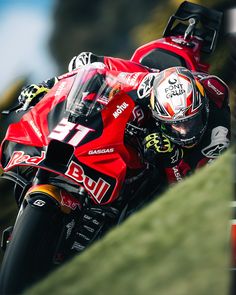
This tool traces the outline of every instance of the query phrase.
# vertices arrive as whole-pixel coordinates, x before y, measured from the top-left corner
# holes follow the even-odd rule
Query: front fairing
[[[104,95],[102,98],[102,107],[94,109],[90,108],[93,112],[87,116],[83,113],[81,116],[75,112],[78,108],[72,108],[76,104],[71,99],[70,95],[78,75],[72,75],[56,84],[50,92],[33,108],[23,115],[19,122],[11,125],[2,144],[1,153],[1,164],[6,172],[16,166],[31,166],[40,167],[61,175],[85,187],[96,202],[104,204],[113,201],[117,196],[126,176],[127,169],[139,169],[143,167],[137,153],[132,151],[124,145],[124,133],[127,122],[129,121],[135,105],[131,98],[125,94],[114,92],[116,96],[114,100],[105,100]],[[72,116],[73,120],[68,119]]]

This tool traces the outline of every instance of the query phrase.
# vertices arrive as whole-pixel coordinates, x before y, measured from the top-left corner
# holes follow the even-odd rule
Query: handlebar
[[[9,115],[9,114],[22,108],[23,104],[24,103],[21,103],[16,106],[10,109],[1,111],[1,114],[4,115]]]

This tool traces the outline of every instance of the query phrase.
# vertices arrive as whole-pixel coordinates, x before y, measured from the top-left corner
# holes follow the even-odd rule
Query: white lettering
[[[38,137],[42,137],[42,134],[38,128],[35,124],[33,120],[30,120],[29,124],[30,124],[34,131],[38,136]]]
[[[10,160],[5,168],[5,170],[9,169],[14,166],[21,164],[37,165],[42,162],[45,158],[45,151],[42,151],[40,156],[36,156],[32,157],[26,154],[22,151],[14,151],[12,155]]]
[[[113,153],[114,152],[114,148],[109,148],[111,149],[105,149],[91,150],[87,153],[90,155],[98,154]]]
[[[62,82],[59,86],[55,94],[55,96],[59,96],[60,95],[62,91],[65,87],[67,83],[66,82]]]
[[[119,117],[119,115],[130,105],[125,102],[124,101],[121,105],[117,105],[117,109],[116,110],[113,114],[114,119],[115,118]]]
[[[99,178],[97,182],[92,179],[86,175],[85,174],[82,166],[79,165],[72,161],[69,166],[65,174],[66,175],[67,175],[76,181],[82,184],[86,189],[95,199],[100,204],[102,200],[110,187],[110,183],[109,185],[104,179],[100,178]]]
[[[175,166],[172,168],[175,176],[177,180],[177,181],[181,181],[182,179],[181,175],[177,167]]]
[[[214,90],[214,92],[218,95],[223,95],[223,93],[219,90],[209,81],[207,82],[209,87]]]

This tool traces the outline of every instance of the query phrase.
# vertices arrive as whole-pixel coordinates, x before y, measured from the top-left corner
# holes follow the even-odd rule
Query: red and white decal
[[[68,169],[65,174],[66,175],[70,177],[76,181],[80,183],[82,183],[85,188],[95,199],[98,203],[102,203],[101,202],[109,188],[110,188],[110,184],[107,183],[104,179],[100,178],[96,181],[95,181],[86,175],[85,174],[83,168],[78,164],[72,161],[70,164]]]
[[[138,83],[138,79],[141,74],[142,76],[142,73],[131,73],[123,72],[119,74],[117,78],[118,78],[119,82],[124,83],[122,84],[127,84],[133,87]]]
[[[71,131],[75,129],[78,130],[73,136],[69,139],[68,144],[75,146],[77,146],[86,136],[89,132],[95,131],[95,130],[79,124],[77,124],[70,122],[65,118],[63,118],[59,123],[53,130],[49,135],[48,137],[52,139],[56,139],[57,140],[62,141],[68,136]]]
[[[22,164],[37,165],[42,162],[45,158],[45,151],[42,151],[40,156],[34,156],[32,157],[26,154],[22,151],[14,151],[10,159],[10,160],[5,168],[6,169],[8,169],[19,164]]]
[[[69,209],[75,210],[78,206],[81,210],[82,207],[80,202],[75,198],[70,195],[67,191],[63,190],[60,191],[61,199],[61,204],[65,206],[71,208]]]

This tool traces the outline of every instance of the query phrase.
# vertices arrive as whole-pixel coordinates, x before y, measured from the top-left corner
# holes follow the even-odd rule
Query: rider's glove
[[[183,150],[179,147],[170,141],[166,136],[161,133],[151,133],[145,137],[143,142],[144,146],[144,156],[149,162],[154,164],[159,162],[160,161],[164,167],[172,167],[178,164],[181,159],[182,159],[183,155]]]
[[[78,55],[73,57],[68,66],[68,71],[72,71],[77,69],[85,65],[87,65],[92,63],[97,62],[99,61],[99,57],[94,54],[91,52],[83,52]]]
[[[29,107],[33,106],[54,86],[57,81],[57,78],[53,78],[51,79],[46,81],[39,84],[33,84],[29,85],[24,88],[23,89],[19,97],[18,98],[19,102],[24,106],[17,111],[26,111]]]

